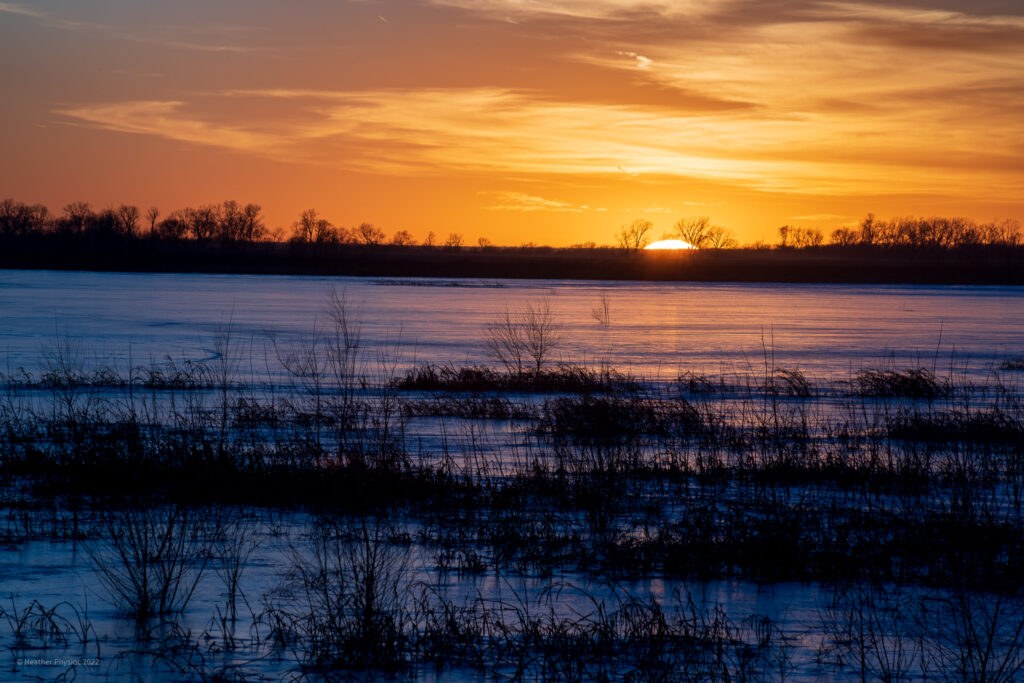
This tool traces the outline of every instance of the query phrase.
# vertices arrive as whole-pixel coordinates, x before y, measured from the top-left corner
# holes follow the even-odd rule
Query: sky
[[[291,0],[0,0],[0,195],[59,208],[79,199],[99,208],[120,203],[171,210],[230,199],[262,205],[268,226],[286,228],[310,207],[341,226],[371,221],[386,231],[462,233],[470,244],[484,236],[497,245],[611,243],[619,227],[637,218],[651,220],[658,238],[683,216],[708,216],[743,242],[773,239],[780,224],[830,231],[873,212],[881,217],[959,215],[981,220],[1024,219],[1024,4],[1017,0],[650,0]]]

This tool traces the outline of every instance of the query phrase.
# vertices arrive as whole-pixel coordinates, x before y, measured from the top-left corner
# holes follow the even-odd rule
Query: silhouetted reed
[[[1017,377],[994,367],[984,382],[918,368],[862,369],[851,382],[823,382],[794,369],[739,370],[719,377],[685,372],[668,382],[572,365],[511,372],[484,367],[420,366],[401,373],[393,347],[366,361],[356,314],[338,294],[311,340],[267,340],[267,377],[244,381],[234,362],[248,354],[232,331],[221,330],[221,362],[201,367],[170,361],[121,371],[88,369],[73,344],[54,349],[41,374],[15,370],[0,379],[0,464],[6,520],[0,538],[15,545],[39,538],[86,540],[101,584],[121,614],[175,621],[211,568],[219,574],[225,599],[211,623],[220,649],[241,648],[232,624],[267,596],[263,613],[254,616],[259,640],[295,654],[300,678],[355,671],[415,672],[421,666],[457,666],[494,676],[695,679],[772,678],[787,670],[786,640],[769,620],[736,620],[707,604],[594,594],[588,611],[567,615],[557,595],[566,574],[607,586],[630,579],[797,581],[842,586],[822,623],[824,656],[866,677],[912,676],[925,656],[932,673],[965,671],[962,677],[1019,670],[1019,647],[1011,626],[1019,613],[1024,557],[1024,411]],[[244,588],[247,566],[279,516],[296,509],[317,515],[310,539],[295,541],[288,591],[255,597]],[[501,599],[449,593],[423,576],[454,577],[460,582],[513,576],[550,581],[547,595],[506,590]],[[146,652],[179,659],[190,677],[218,673],[185,630]],[[970,633],[991,624],[989,641],[1004,654],[981,663]],[[913,620],[926,609],[941,609],[951,627],[927,635]],[[6,615],[27,634],[41,611],[12,608]],[[942,638],[946,651],[921,644]]]
[[[199,509],[179,506],[168,506],[163,508],[129,509],[104,513],[101,517],[103,536],[100,542],[90,547],[89,554],[100,581],[119,610],[141,621],[154,616],[182,612],[187,606],[207,566],[211,554],[210,550],[219,532],[216,528],[219,521]]]
[[[492,392],[535,393],[602,393],[635,390],[640,387],[636,379],[611,368],[593,369],[577,366],[563,365],[547,370],[515,372],[500,372],[485,366],[473,366],[456,368],[450,365],[423,364],[409,370],[405,375],[394,382],[396,388],[409,391]]]
[[[898,397],[932,399],[947,394],[951,388],[948,381],[939,378],[931,371],[924,367],[904,370],[861,370],[851,382],[853,389],[857,395],[868,397]]]

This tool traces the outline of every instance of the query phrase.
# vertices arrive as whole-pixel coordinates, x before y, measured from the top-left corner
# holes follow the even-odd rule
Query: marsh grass
[[[65,345],[52,353],[42,377],[19,371],[4,376],[0,404],[0,461],[9,543],[41,538],[86,540],[96,575],[119,612],[146,622],[176,621],[212,568],[219,574],[225,598],[213,622],[220,649],[240,648],[232,627],[242,604],[255,613],[257,640],[296,657],[299,678],[354,671],[411,675],[421,666],[457,667],[513,678],[680,680],[768,680],[785,676],[787,637],[755,614],[742,622],[685,598],[653,603],[647,596],[608,598],[618,581],[741,578],[762,582],[801,581],[843,586],[821,626],[827,657],[870,677],[896,680],[910,670],[964,672],[962,678],[1020,672],[1018,618],[1024,559],[1024,414],[1019,383],[996,370],[984,385],[918,368],[863,369],[850,383],[823,383],[766,359],[765,368],[717,376],[681,372],[676,382],[660,383],[613,370],[569,365],[517,370],[425,364],[400,374],[393,347],[366,363],[356,315],[339,294],[312,340],[269,348],[267,381],[244,386],[230,357],[212,371],[169,361],[120,373],[82,370],[81,351]],[[247,566],[261,546],[256,528],[281,527],[276,517],[298,508],[320,517],[307,540],[294,542],[287,590],[256,596],[244,590]],[[541,596],[508,589],[500,599],[448,595],[441,584],[423,583],[430,571],[467,581],[510,576],[547,579],[553,587]],[[949,630],[924,633],[906,612],[891,611],[902,591],[914,589],[941,596],[928,604],[948,617]],[[165,649],[156,641],[147,652],[177,660],[190,675],[216,675],[188,632],[172,630]],[[69,612],[12,607],[3,614],[11,630],[34,637],[54,624],[68,634]],[[567,572],[602,585],[585,612],[564,613]],[[429,422],[441,434],[432,445],[411,434],[410,417]],[[222,331],[226,356],[253,353],[231,333]],[[230,516],[216,506],[243,506],[252,516]],[[924,653],[923,641],[961,644]],[[981,661],[985,641],[1004,654]]]
[[[214,540],[220,533],[220,520],[200,509],[176,505],[159,508],[129,509],[107,512],[100,517],[104,536],[99,543],[89,547],[89,555],[98,578],[118,610],[138,620],[145,620],[155,616],[184,612],[208,565]]]
[[[938,377],[929,369],[921,367],[903,370],[888,370],[866,369],[857,373],[851,382],[852,389],[856,395],[867,397],[899,397],[925,399],[932,399],[949,394],[952,388],[949,381]]]
[[[579,366],[563,365],[547,370],[515,372],[502,372],[486,366],[466,366],[457,368],[451,365],[422,364],[411,369],[402,377],[392,382],[396,388],[407,391],[492,392],[531,393],[610,393],[639,390],[638,380],[614,369],[605,367],[596,370]]]

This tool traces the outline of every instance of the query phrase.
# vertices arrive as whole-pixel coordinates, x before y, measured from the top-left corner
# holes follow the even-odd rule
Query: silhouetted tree
[[[308,243],[334,243],[339,241],[339,234],[337,229],[327,220],[319,216],[315,209],[309,209],[303,212],[299,220],[292,224],[293,241]]]
[[[642,219],[637,219],[628,225],[622,226],[619,232],[616,236],[616,240],[619,247],[631,250],[637,250],[641,249],[649,243],[650,239],[648,234],[653,227],[652,222]]]
[[[228,242],[244,241],[248,242],[257,241],[263,236],[265,229],[260,215],[261,209],[258,205],[248,204],[243,207],[233,200],[223,202],[216,213],[218,218],[215,237],[221,241]]]
[[[798,248],[814,247],[822,245],[824,237],[821,231],[816,229],[808,229],[793,227],[787,225],[779,227],[779,248],[785,248],[789,247]]]
[[[430,247],[435,245],[436,241],[436,236],[433,231],[429,231],[424,241],[424,246]]]
[[[383,242],[385,235],[382,229],[376,228],[373,224],[364,222],[357,227],[356,232],[357,238],[367,245],[377,245]]]
[[[478,240],[478,246],[481,248],[488,248],[492,246],[491,240],[486,237],[480,237]]]
[[[140,227],[140,210],[135,206],[122,204],[114,210],[115,219],[118,233],[123,237],[128,238],[134,238],[138,236]]]
[[[463,244],[463,237],[460,233],[451,232],[445,242],[445,247],[455,249],[460,248]]]
[[[10,199],[5,199],[0,204],[0,236],[11,237],[24,235],[35,232],[40,233],[46,229],[48,218],[48,209],[42,205],[29,205]]]
[[[875,216],[870,212],[861,223],[860,226],[860,243],[869,246],[873,245],[876,241],[877,233],[877,229],[875,223]]]
[[[196,209],[188,208],[183,211],[190,236],[197,240],[212,240],[217,234],[220,221],[220,207],[216,205],[206,205]]]
[[[391,243],[397,246],[412,246],[416,244],[416,240],[410,232],[406,230],[398,230],[392,238]]]
[[[856,232],[848,228],[838,228],[832,231],[830,240],[832,244],[845,247],[854,245],[859,241],[859,237]]]
[[[779,242],[778,246],[784,248],[790,246],[790,236],[791,228],[787,225],[783,225],[778,228]]]
[[[738,244],[732,233],[720,226],[712,226],[708,231],[705,246],[715,249],[724,249],[733,248]]]
[[[673,230],[672,237],[685,241],[695,247],[702,248],[707,246],[711,246],[712,234],[713,229],[710,223],[710,218],[706,216],[700,217],[685,217],[678,220],[675,224]]]
[[[68,204],[63,208],[64,214],[56,223],[57,231],[66,234],[80,234],[85,232],[94,214],[93,213],[89,204],[85,202],[73,202]]]
[[[149,232],[152,236],[155,234],[157,221],[160,212],[156,206],[148,208],[146,215],[146,219],[149,227]]]
[[[156,225],[154,236],[159,239],[176,240],[180,240],[189,237],[189,225],[185,213],[181,211],[174,211]]]

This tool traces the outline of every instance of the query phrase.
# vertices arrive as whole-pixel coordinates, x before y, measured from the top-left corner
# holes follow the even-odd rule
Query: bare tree
[[[416,244],[416,240],[410,232],[406,230],[398,230],[391,239],[391,244],[398,246],[413,246]]]
[[[725,249],[737,247],[737,241],[733,236],[731,232],[717,225],[710,228],[707,235],[706,246],[715,249]]]
[[[189,226],[185,216],[182,211],[175,211],[156,224],[156,236],[161,239],[178,240],[188,237],[189,230]]]
[[[823,242],[824,238],[822,233],[819,229],[791,227],[787,225],[779,227],[779,247],[786,248],[786,247],[803,248],[820,246]]]
[[[154,206],[149,208],[146,213],[146,217],[149,227],[149,232],[151,235],[155,234],[157,221],[160,213],[158,208]]]
[[[784,248],[790,246],[791,228],[787,225],[783,225],[778,228],[779,240],[779,245],[777,246]]]
[[[486,237],[480,237],[478,240],[479,247],[484,249],[488,248],[492,246],[491,240]]]
[[[0,202],[0,236],[12,236],[43,231],[48,221],[48,209],[42,205],[28,205],[9,198]]]
[[[710,218],[706,216],[699,217],[685,217],[680,219],[675,223],[674,228],[673,235],[695,247],[700,248],[710,246],[712,227],[710,223]]]
[[[338,233],[335,227],[327,220],[319,216],[315,208],[304,211],[299,220],[292,224],[293,238],[296,241],[310,243],[330,243],[338,241]]]
[[[64,212],[64,216],[59,220],[59,225],[63,231],[73,233],[81,233],[85,231],[94,215],[89,204],[85,202],[73,202],[68,204],[63,208]]]
[[[874,244],[877,240],[877,227],[874,214],[869,213],[862,222],[860,226],[860,241],[861,243],[869,246]]]
[[[556,321],[548,299],[543,299],[537,302],[529,302],[518,308],[506,308],[503,314],[486,326],[484,338],[485,348],[491,357],[504,365],[508,371],[522,375],[528,365],[532,365],[534,372],[539,373],[555,348],[561,340],[561,329]]]
[[[140,215],[139,209],[135,206],[123,204],[113,211],[115,219],[117,232],[124,237],[132,238],[138,236]]]
[[[652,222],[642,219],[637,219],[628,225],[622,226],[619,232],[616,236],[616,240],[619,247],[631,250],[637,250],[641,249],[649,243],[650,239],[648,234],[653,227]]]
[[[433,231],[429,231],[423,243],[425,247],[426,246],[430,247],[436,245],[436,236]]]
[[[452,248],[460,248],[463,244],[463,237],[460,233],[451,232],[445,242],[445,247]]]
[[[356,230],[357,237],[366,245],[377,245],[382,243],[385,238],[384,232],[370,223],[363,222]]]
[[[858,236],[856,232],[848,228],[838,228],[832,231],[830,240],[832,244],[845,247],[855,245],[858,241]]]

